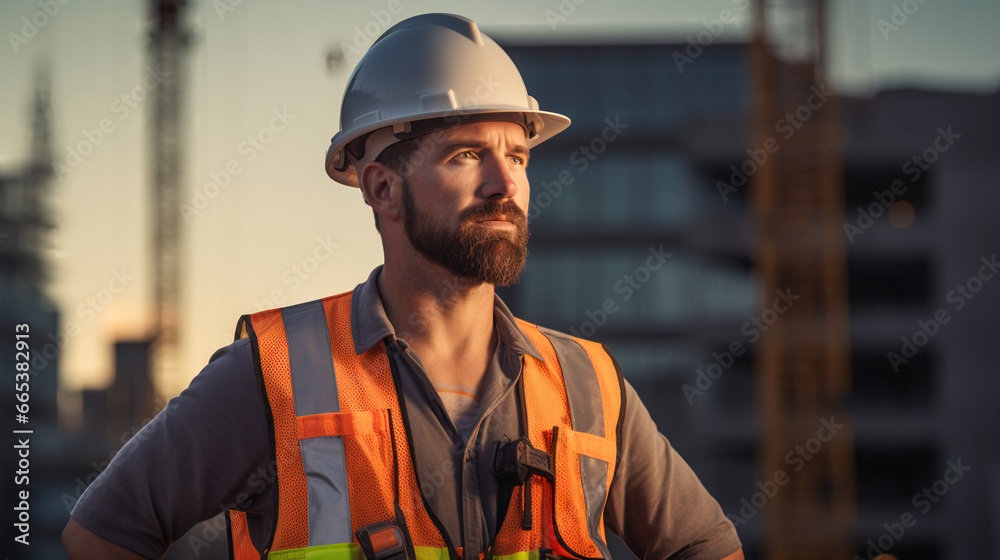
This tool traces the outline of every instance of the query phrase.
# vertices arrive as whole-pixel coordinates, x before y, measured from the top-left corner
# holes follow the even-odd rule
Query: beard
[[[404,230],[412,246],[425,257],[459,277],[500,286],[509,286],[516,283],[525,263],[527,254],[528,228],[526,214],[511,199],[489,200],[478,206],[463,211],[459,217],[457,230],[451,230],[434,222],[431,218],[417,209],[410,184],[404,179],[403,184]],[[499,230],[477,226],[475,222],[502,214],[515,226],[515,231]]]

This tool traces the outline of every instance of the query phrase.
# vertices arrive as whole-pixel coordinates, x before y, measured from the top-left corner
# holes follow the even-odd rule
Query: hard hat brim
[[[339,183],[356,188],[360,188],[354,163],[346,153],[346,147],[353,141],[379,129],[404,123],[459,116],[522,113],[527,122],[534,124],[535,136],[527,139],[528,147],[531,148],[551,138],[568,127],[572,122],[567,116],[554,112],[535,110],[526,110],[522,107],[506,107],[482,108],[472,111],[444,111],[436,113],[423,113],[416,118],[409,116],[375,122],[369,125],[353,129],[348,132],[339,132],[332,139],[326,158],[326,169],[329,176]],[[462,124],[456,121],[456,126]]]

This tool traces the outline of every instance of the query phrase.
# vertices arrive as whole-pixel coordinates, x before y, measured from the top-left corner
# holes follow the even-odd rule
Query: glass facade
[[[710,253],[698,248],[697,228],[734,211],[720,200],[713,184],[702,171],[705,161],[690,150],[689,134],[703,122],[733,121],[733,130],[745,126],[748,109],[745,50],[731,45],[719,45],[679,72],[671,55],[677,47],[658,45],[589,45],[583,46],[507,47],[532,93],[545,109],[567,114],[574,122],[569,129],[535,150],[528,170],[532,186],[530,217],[532,234],[528,262],[520,285],[500,292],[520,317],[564,332],[607,343],[632,377],[679,377],[694,371],[701,355],[709,355],[721,343],[710,334],[721,326],[737,327],[754,313],[757,288],[746,264],[745,239],[722,236],[723,254]]]
[[[529,164],[529,176],[532,186],[532,233],[583,230],[596,230],[614,232],[642,231],[655,232],[689,225],[704,208],[704,189],[696,188],[697,180],[691,167],[676,153],[644,153],[633,150],[610,152],[614,145],[598,164],[579,172],[580,166],[564,165],[546,158],[538,158]]]

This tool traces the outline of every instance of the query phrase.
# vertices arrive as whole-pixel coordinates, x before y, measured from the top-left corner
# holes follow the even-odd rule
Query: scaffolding
[[[48,278],[46,263],[46,253],[49,246],[48,236],[54,225],[49,199],[50,191],[54,176],[50,124],[50,90],[47,66],[36,69],[36,80],[32,110],[32,132],[29,159],[21,172],[12,176],[0,176],[0,267],[6,276],[25,286],[37,287],[40,294],[44,293],[44,286]]]

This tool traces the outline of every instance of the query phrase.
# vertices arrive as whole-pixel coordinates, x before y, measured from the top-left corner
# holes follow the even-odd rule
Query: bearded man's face
[[[526,214],[511,199],[488,200],[459,214],[457,225],[440,223],[428,213],[420,211],[408,181],[404,180],[403,191],[404,214],[403,219],[405,232],[412,246],[429,259],[457,276],[500,286],[509,286],[515,284],[525,264],[529,234]],[[514,229],[482,226],[484,222],[505,220],[513,225]]]
[[[483,122],[454,127],[424,140],[418,151],[413,154],[402,184],[403,226],[410,244],[425,257],[459,277],[506,287],[516,283],[527,257],[528,228],[526,210],[529,198],[529,187],[526,172],[528,154],[523,127],[511,122]]]

